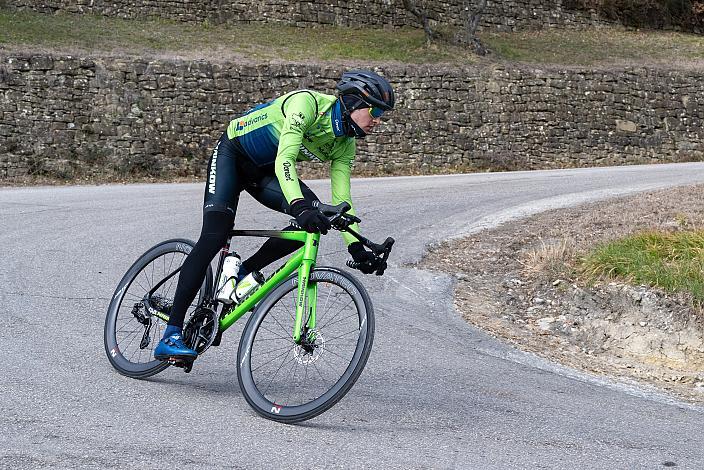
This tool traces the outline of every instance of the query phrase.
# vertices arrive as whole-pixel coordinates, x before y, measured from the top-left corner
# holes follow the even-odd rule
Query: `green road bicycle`
[[[364,286],[348,272],[332,267],[316,265],[320,234],[302,231],[232,230],[220,255],[215,277],[210,266],[199,292],[189,309],[190,318],[184,327],[184,341],[201,355],[211,346],[219,345],[222,333],[248,312],[253,311],[242,333],[237,354],[238,381],[244,397],[257,413],[269,419],[286,423],[300,422],[319,415],[337,403],[351,388],[363,370],[371,350],[374,333],[374,314],[371,300]],[[157,374],[171,365],[190,371],[194,363],[180,360],[160,361],[154,359],[153,352],[168,321],[180,267],[195,243],[184,239],[172,239],[160,243],[148,250],[131,266],[118,285],[108,308],[104,331],[105,348],[109,361],[118,372],[128,377],[145,378]],[[305,244],[254,291],[232,305],[223,304],[215,296],[216,285],[232,238],[238,236],[273,237],[300,241]],[[394,241],[391,237],[380,245],[371,242],[348,227],[359,218],[346,213],[350,207],[346,202],[336,206],[319,204],[319,208],[330,220],[334,229],[348,231],[370,249],[382,262],[375,274],[382,275]]]

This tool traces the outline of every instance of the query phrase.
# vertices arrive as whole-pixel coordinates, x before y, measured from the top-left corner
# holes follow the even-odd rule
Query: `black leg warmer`
[[[228,212],[210,211],[204,213],[202,230],[199,238],[194,248],[186,258],[181,269],[173,306],[168,324],[182,328],[187,309],[195,297],[203,282],[208,266],[217,253],[225,244],[227,236],[233,225],[234,215]]]

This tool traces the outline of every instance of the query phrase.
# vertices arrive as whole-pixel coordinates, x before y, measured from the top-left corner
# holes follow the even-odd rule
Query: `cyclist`
[[[319,199],[297,176],[296,162],[314,160],[329,162],[333,206],[346,200],[351,206],[350,175],[355,153],[355,139],[363,138],[378,125],[382,114],[393,109],[395,101],[394,93],[388,81],[376,73],[365,70],[352,70],[344,73],[337,85],[338,97],[309,90],[296,90],[267,103],[255,107],[242,116],[231,121],[215,147],[210,158],[205,189],[202,230],[197,243],[183,263],[167,328],[154,353],[155,359],[164,360],[169,358],[192,359],[198,355],[183,342],[181,334],[186,311],[202,285],[208,265],[224,244],[233,225],[240,193],[244,190],[268,208],[292,215],[300,227],[309,232],[327,233],[331,223],[313,203]],[[298,249],[301,242],[272,238],[267,240],[257,252],[243,262],[238,275],[239,279]],[[343,234],[349,252],[361,271],[368,274],[378,269],[378,258],[347,232]]]

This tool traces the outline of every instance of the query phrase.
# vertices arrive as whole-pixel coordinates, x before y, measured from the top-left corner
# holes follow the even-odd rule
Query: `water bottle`
[[[235,292],[236,301],[240,301],[253,291],[265,281],[264,276],[258,271],[254,271],[249,274],[238,283]]]
[[[216,297],[220,301],[227,304],[231,304],[234,300],[233,293],[235,290],[237,282],[237,277],[241,264],[241,259],[237,253],[231,251],[225,258],[223,262],[222,270],[218,285],[218,289]]]

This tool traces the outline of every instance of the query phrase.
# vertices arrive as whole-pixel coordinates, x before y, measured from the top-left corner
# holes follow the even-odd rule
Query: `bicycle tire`
[[[285,298],[292,293],[294,306],[298,283],[297,273],[292,275],[277,286],[262,300],[246,324],[239,344],[237,360],[238,381],[242,392],[249,405],[259,414],[265,418],[284,423],[294,423],[310,419],[326,411],[339,401],[351,388],[359,377],[371,352],[374,334],[374,315],[372,303],[364,286],[348,272],[329,267],[319,267],[310,272],[310,282],[318,283],[317,321],[315,335],[319,344],[307,360],[301,346],[294,344],[292,334],[296,307],[282,308],[283,314],[278,314],[277,306],[288,302]],[[323,330],[345,320],[330,318],[326,309],[333,311],[332,315],[340,316],[342,311],[335,313],[338,304],[333,304],[328,308],[323,297],[333,295],[320,289],[325,283],[334,286],[342,298],[348,296],[350,305],[354,305],[354,314],[348,315],[350,326],[340,326],[341,330],[355,324],[359,331],[348,364],[344,366],[346,358],[342,361],[344,368],[333,385],[320,394],[313,393],[314,398],[306,402],[289,404],[275,398],[275,393],[268,392],[284,362],[279,367],[264,391],[264,381],[268,376],[265,371],[256,372],[269,365],[263,357],[266,352],[259,345],[267,341],[276,341],[285,350],[277,359],[292,361],[294,371],[301,365],[305,368],[305,377],[300,385],[296,386],[296,371],[289,385],[296,388],[296,393],[302,394],[314,379],[308,380],[309,364],[331,365],[342,350],[332,353],[332,347],[344,343],[341,339],[344,335],[337,337],[330,335],[331,330]],[[276,324],[286,330],[289,337],[269,337],[271,332],[267,327]],[[276,318],[282,316],[287,324],[282,326]],[[324,376],[316,366],[319,376],[325,381]],[[352,344],[345,348],[352,349]],[[309,372],[314,375],[312,367]],[[349,334],[354,334],[353,328]]]
[[[156,327],[152,333],[150,328],[147,336],[144,332],[148,329],[137,320],[133,312],[144,295],[157,283],[180,266],[195,245],[193,241],[185,239],[170,239],[157,244],[140,256],[127,271],[118,285],[108,307],[104,329],[104,339],[105,351],[110,363],[120,374],[134,378],[147,378],[164,370],[170,365],[166,362],[153,359],[153,350],[160,339],[163,331],[164,322],[155,316],[150,316]],[[204,282],[195,301],[191,305],[190,312],[194,310],[193,306],[199,304],[204,295],[209,294],[212,284],[212,268],[208,266]],[[174,277],[157,290],[165,301],[172,302],[178,275]],[[138,344],[136,348],[132,346],[141,333],[152,347],[147,351]],[[163,272],[154,277],[160,257],[163,261]],[[154,262],[150,276],[145,273]],[[118,320],[122,322],[118,329]],[[133,359],[137,354],[137,362]]]

